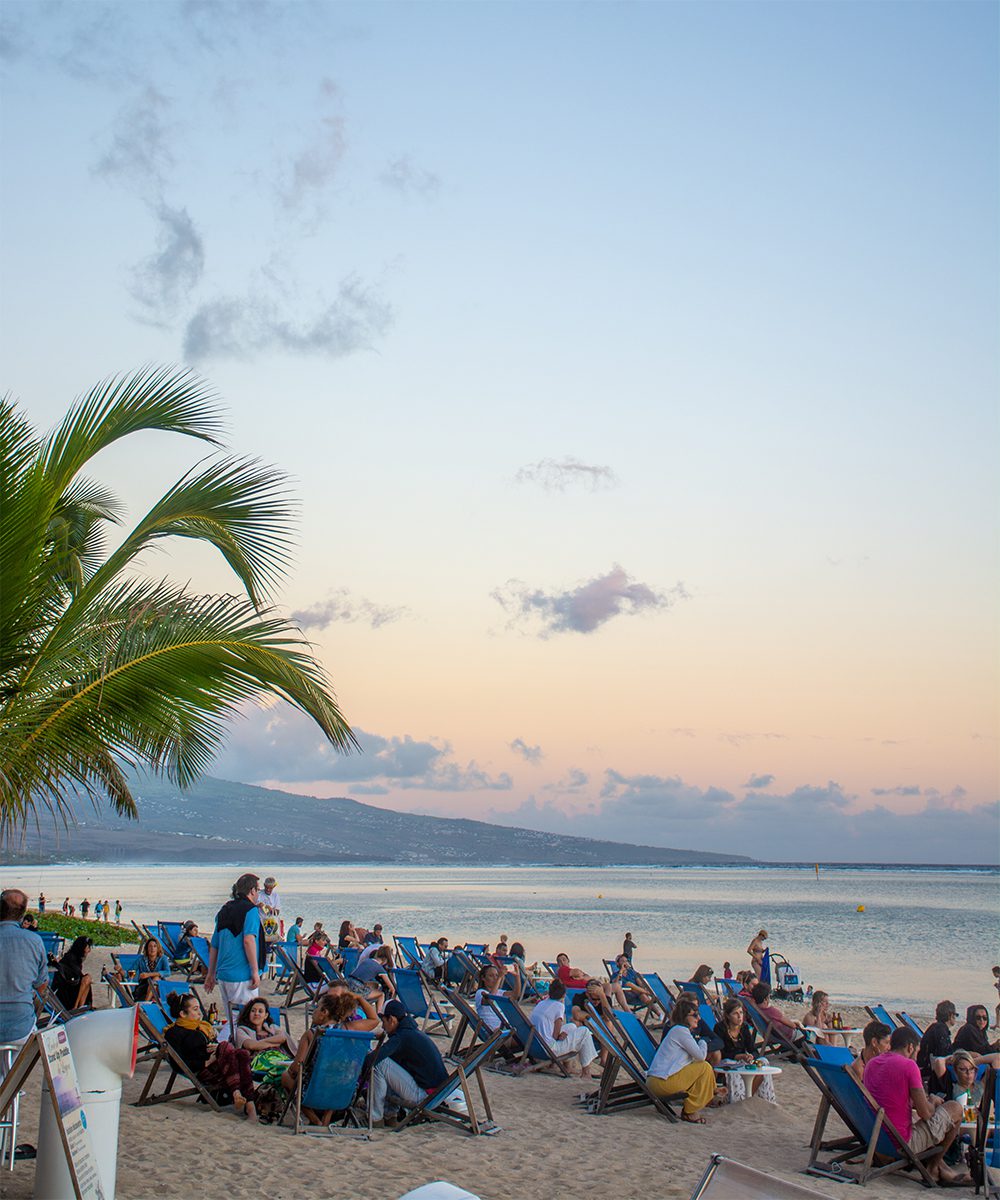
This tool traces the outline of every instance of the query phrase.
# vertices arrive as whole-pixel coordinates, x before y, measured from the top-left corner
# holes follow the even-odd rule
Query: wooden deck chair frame
[[[419,989],[424,1002],[424,1012],[420,1014],[410,1014],[421,1021],[420,1029],[427,1034],[433,1034],[435,1030],[441,1030],[446,1037],[452,1037],[451,1022],[453,1017],[441,1009],[441,1002],[435,995],[424,976],[414,968],[393,970],[392,976],[396,992],[396,997],[406,1004],[404,997],[400,994],[399,987],[400,977],[404,976],[408,987],[415,987]]]
[[[969,1163],[975,1185],[976,1195],[983,1188],[986,1200],[996,1200],[1000,1195],[1000,1072],[989,1066],[984,1076],[983,1093],[977,1116],[977,1127],[970,1152]]]
[[[659,1008],[663,1015],[662,1025],[668,1021],[675,1001],[669,987],[656,972],[648,972],[644,974],[639,974],[639,978],[648,991],[653,995],[655,1006]],[[652,1013],[652,1005],[649,1011]],[[655,980],[655,984],[650,981]]]
[[[918,1155],[906,1143],[890,1120],[865,1087],[844,1068],[815,1059],[802,1061],[803,1067],[820,1092],[821,1098],[810,1142],[810,1153],[806,1173],[854,1180],[863,1186],[870,1180],[884,1175],[912,1169],[917,1171],[924,1186],[936,1186],[923,1161],[940,1153],[940,1146],[932,1146]],[[824,1071],[840,1071],[859,1092],[871,1111],[873,1123],[871,1132],[867,1138],[826,1080]],[[848,1135],[825,1140],[823,1136],[831,1110],[849,1130]],[[893,1143],[894,1159],[876,1164],[877,1148],[882,1133],[886,1133]],[[860,1158],[862,1162],[856,1173],[844,1166]],[[820,1161],[820,1154],[830,1151],[836,1151],[827,1161]]]
[[[473,1136],[497,1132],[482,1072],[497,1048],[509,1036],[509,1030],[504,1027],[479,1046],[464,1063],[459,1063],[436,1091],[407,1113],[406,1118],[395,1127],[395,1133],[418,1121],[429,1120],[441,1122]],[[457,1113],[440,1111],[443,1095],[449,1095],[460,1089],[467,1105],[467,1115],[461,1116]],[[470,1084],[473,1076],[478,1087],[485,1115],[485,1121],[481,1121],[477,1115]]]
[[[894,1029],[898,1027],[898,1023],[883,1005],[864,1006],[871,1019],[888,1025],[890,1029]]]
[[[560,1057],[544,1041],[526,1013],[512,996],[499,997],[487,996],[486,1001],[497,1014],[509,1036],[513,1036],[521,1046],[521,1058],[524,1063],[532,1062],[532,1055],[542,1062],[556,1067],[564,1078],[571,1075],[564,1061],[574,1056],[569,1053]]]
[[[131,919],[130,923],[140,937],[140,945],[150,938],[155,936],[146,925],[136,921],[135,919]]]
[[[769,1200],[823,1200],[821,1194],[796,1183],[788,1182],[750,1167],[715,1152],[711,1158],[707,1169],[692,1194],[690,1200],[700,1200],[716,1196],[719,1200],[732,1196],[762,1197],[767,1196]],[[716,1187],[717,1180],[721,1188]]]
[[[454,989],[443,989],[448,1001],[455,1011],[457,1024],[448,1050],[444,1056],[448,1059],[457,1060],[466,1058],[476,1047],[477,1043],[483,1041],[482,1032],[485,1026],[470,999]],[[462,1044],[466,1034],[471,1028],[473,1036],[467,1048],[463,1049]]]
[[[591,1010],[590,1030],[598,1043],[608,1054],[597,1092],[588,1098],[588,1111],[600,1115],[638,1107],[652,1106],[657,1113],[670,1123],[678,1123],[680,1118],[672,1106],[685,1100],[687,1092],[678,1092],[665,1097],[653,1093],[648,1085],[644,1066],[635,1060],[629,1048],[616,1039],[593,1006],[588,1006]],[[623,1085],[616,1082],[622,1069],[629,1078]]]
[[[904,1011],[900,1011],[895,1014],[897,1020],[900,1026],[905,1025],[914,1031],[918,1037],[922,1038],[925,1032],[911,1015]]]
[[[151,1059],[152,1065],[139,1098],[135,1103],[137,1107],[153,1105],[170,1101],[194,1097],[200,1098],[215,1111],[220,1111],[220,1106],[212,1094],[190,1069],[152,1022],[140,1005],[139,1010],[139,1027],[143,1034],[158,1047]],[[170,1072],[165,1088],[160,1094],[153,1091],[156,1078],[162,1066],[167,1066]],[[174,1083],[179,1076],[187,1080],[190,1086],[179,1091],[173,1091]]]
[[[405,969],[418,969],[423,956],[419,954],[419,943],[417,938],[409,935],[394,935],[393,939],[398,962],[405,965]],[[415,949],[411,951],[403,942],[412,942]]]
[[[281,943],[275,943],[276,955],[289,972],[290,981],[284,995],[282,1006],[287,1011],[293,1008],[304,1004],[308,1005],[315,1000],[319,984],[314,984],[306,979],[302,968],[299,964],[297,958],[288,953],[285,945]],[[295,999],[296,994],[300,989],[304,994],[301,999]]]
[[[760,1040],[758,1055],[779,1056],[793,1062],[802,1062],[812,1054],[807,1042],[803,1047],[799,1047],[778,1030],[772,1021],[766,1019],[753,1002],[742,995],[740,999],[752,1024],[754,1032]]]

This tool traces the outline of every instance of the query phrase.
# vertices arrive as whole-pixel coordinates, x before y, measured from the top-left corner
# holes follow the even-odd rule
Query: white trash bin
[[[74,1062],[87,1125],[105,1197],[114,1200],[116,1185],[119,1119],[123,1078],[133,1076],[135,1066],[137,1013],[134,1008],[96,1010],[71,1019],[64,1026]],[[46,1079],[43,1083],[35,1177],[35,1200],[74,1200],[75,1194]]]

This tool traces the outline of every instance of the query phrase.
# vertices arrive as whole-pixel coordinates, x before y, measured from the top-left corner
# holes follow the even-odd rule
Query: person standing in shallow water
[[[632,962],[633,954],[638,945],[633,941],[631,932],[626,932],[624,937],[622,953],[627,957],[630,963]]]
[[[751,958],[753,974],[759,978],[761,974],[768,935],[766,929],[761,929],[751,941],[746,951]]]

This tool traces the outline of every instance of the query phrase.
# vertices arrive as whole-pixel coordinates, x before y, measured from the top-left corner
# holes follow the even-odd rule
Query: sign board
[[[41,1031],[36,1034],[41,1050],[41,1057],[54,1109],[56,1122],[66,1154],[68,1167],[77,1200],[107,1200],[102,1184],[79,1089],[76,1070],[64,1025],[58,1025]]]

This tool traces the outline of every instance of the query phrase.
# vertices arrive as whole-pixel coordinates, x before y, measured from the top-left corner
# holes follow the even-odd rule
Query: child
[[[723,965],[724,966],[723,977],[724,979],[729,980],[733,978],[733,974],[730,962],[726,961]]]

